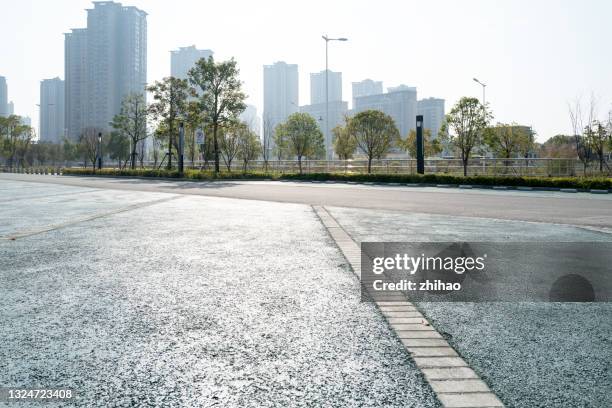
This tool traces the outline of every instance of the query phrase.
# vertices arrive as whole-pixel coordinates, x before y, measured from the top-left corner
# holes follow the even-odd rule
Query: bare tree
[[[593,154],[590,140],[583,134],[588,125],[592,124],[595,117],[596,101],[594,96],[592,94],[586,113],[586,122],[587,126],[585,126],[584,112],[583,111],[581,98],[576,98],[573,104],[568,105],[570,118],[576,150],[579,159],[583,165],[583,173],[586,177],[588,166]]]
[[[238,155],[240,134],[243,132],[248,131],[245,124],[241,123],[233,126],[221,129],[218,140],[219,142],[218,146],[222,157],[228,171],[231,171],[231,165],[234,158]]]
[[[79,151],[83,158],[84,167],[88,167],[87,166],[88,161],[90,161],[94,170],[95,170],[95,164],[98,154],[98,134],[101,133],[97,128],[90,127],[84,129],[79,139],[78,146]]]

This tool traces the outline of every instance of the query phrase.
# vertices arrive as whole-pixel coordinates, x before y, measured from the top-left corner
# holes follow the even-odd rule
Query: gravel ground
[[[68,387],[78,390],[77,406],[212,406],[229,407],[296,406],[367,406],[438,407],[434,394],[374,306],[359,302],[359,285],[309,206],[216,198],[184,197],[12,241],[0,241],[1,279],[0,314],[0,385],[15,387]],[[164,195],[107,191],[74,195],[0,202],[0,214],[11,214],[2,227],[13,233],[29,221],[36,225],[106,209],[156,199]],[[12,182],[1,182],[0,190],[20,189]],[[56,186],[45,194],[69,192],[66,187]],[[28,197],[40,193],[28,183]]]
[[[576,304],[572,303],[420,303],[419,307],[436,327],[483,378],[508,407],[590,407],[607,408],[612,406],[612,303]],[[356,241],[517,241],[612,241],[612,235],[578,228],[550,224],[519,222],[340,208],[327,208]]]

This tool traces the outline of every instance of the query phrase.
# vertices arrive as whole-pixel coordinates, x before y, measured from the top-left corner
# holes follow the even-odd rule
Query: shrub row
[[[612,189],[612,178],[604,177],[517,177],[495,176],[456,176],[441,174],[428,174],[424,175],[412,174],[403,175],[395,174],[356,174],[334,173],[315,173],[303,174],[293,173],[237,172],[221,172],[217,174],[211,171],[186,170],[182,178],[194,180],[245,179],[273,179],[290,180],[376,182],[427,184],[433,185],[440,184],[457,185],[527,187],[574,188],[582,190],[599,189]],[[70,168],[64,170],[63,174],[74,175],[129,176],[163,178],[178,178],[179,174],[177,170],[155,169],[140,169],[130,170],[105,169],[99,170]]]
[[[177,170],[157,169],[125,169],[121,170],[115,169],[108,169],[94,170],[90,168],[67,168],[63,170],[63,174],[68,175],[84,175],[107,176],[115,176],[165,178],[179,178],[180,174]],[[221,172],[217,174],[209,170],[197,170],[187,169],[181,178],[192,180],[208,180],[231,179],[264,179],[277,178],[270,174],[261,172]]]

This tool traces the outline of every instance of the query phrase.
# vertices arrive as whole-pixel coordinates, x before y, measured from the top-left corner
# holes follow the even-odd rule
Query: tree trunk
[[[301,157],[302,156],[298,155],[298,162],[299,170],[299,174],[302,174],[302,166]]]
[[[463,173],[464,177],[467,176],[467,172],[468,160],[466,159],[462,159],[463,163]]]
[[[216,121],[213,125],[213,137],[214,151],[215,169],[215,173],[219,173],[220,170],[219,165],[219,150],[217,136],[218,125]]]
[[[368,156],[368,163],[367,170],[368,174],[371,174],[371,167],[372,157],[370,156]]]
[[[171,159],[172,155],[172,151],[173,131],[173,126],[171,125],[169,129],[169,133],[168,150],[168,162],[167,169],[170,170],[171,170],[172,166],[172,161]],[[172,120],[171,123],[173,122]]]

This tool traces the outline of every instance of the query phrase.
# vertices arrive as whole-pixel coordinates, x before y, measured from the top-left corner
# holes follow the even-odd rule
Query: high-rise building
[[[213,55],[213,51],[208,49],[200,50],[193,45],[186,47],[179,47],[179,49],[171,51],[171,76],[182,79],[187,79],[189,70],[194,67],[195,63],[202,58],[207,59]]]
[[[70,33],[65,33],[65,79],[64,83],[65,87],[65,124],[67,136],[73,140],[77,140],[86,125],[87,91],[87,29],[72,29]]]
[[[57,77],[56,78],[42,80],[40,86],[40,104],[39,133],[39,141],[57,143],[61,142],[65,134],[64,118],[65,120],[64,111],[65,92],[64,81]]]
[[[8,110],[8,89],[6,79],[4,76],[0,76],[0,117],[5,117],[9,115]]]
[[[146,13],[135,7],[123,6],[112,1],[94,2],[94,9],[87,9],[87,29],[74,29],[65,36],[65,69],[66,125],[70,139],[77,139],[85,128],[94,128],[100,131],[108,131],[113,117],[119,112],[123,98],[128,94],[135,93],[145,94],[146,79],[147,43],[147,32]]]
[[[299,102],[298,79],[298,66],[295,64],[289,64],[282,62],[277,62],[272,65],[264,65],[264,109],[263,118],[264,136],[271,141],[269,149],[274,150],[273,135],[275,127],[280,123],[286,120],[289,115],[298,111]],[[273,153],[269,155],[273,158]]]
[[[353,103],[352,107],[355,108],[355,98],[363,96],[375,95],[383,93],[383,86],[382,81],[374,81],[370,79],[366,79],[359,82],[352,82],[352,93]]]
[[[310,104],[314,105],[326,102],[326,75],[324,70],[318,73],[310,73]],[[329,101],[342,101],[342,73],[338,72],[328,71],[328,89]]]
[[[14,103],[15,102],[11,101],[7,104],[7,116],[13,115],[14,113]]]
[[[423,115],[423,125],[424,129],[430,129],[431,135],[434,140],[437,136],[440,128],[444,120],[445,112],[445,99],[431,98],[432,97],[420,100],[417,103],[417,115]]]
[[[245,110],[239,115],[239,119],[247,124],[250,129],[258,135],[262,134],[261,133],[261,123],[260,119],[257,114],[257,108],[253,105],[247,104]]]
[[[409,87],[405,85],[399,85],[401,86],[388,88],[388,92],[380,94],[363,96],[354,98],[355,102],[353,112],[356,113],[367,110],[372,109],[381,111],[392,117],[399,131],[402,138],[407,137],[409,131],[416,128],[417,102],[417,92],[416,87]]]

